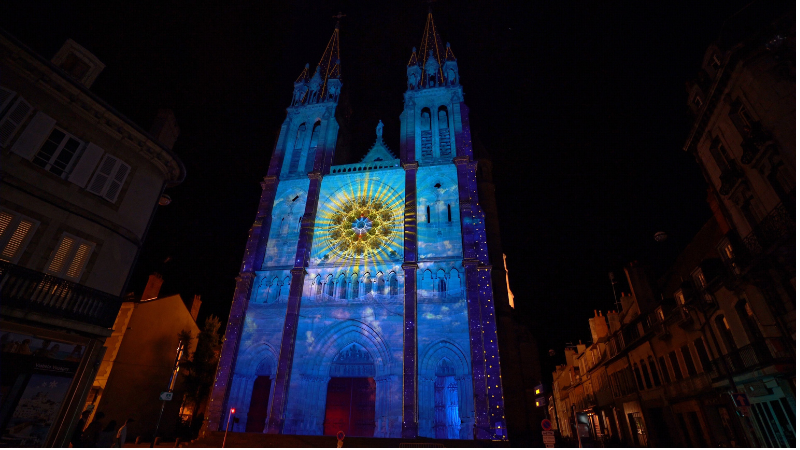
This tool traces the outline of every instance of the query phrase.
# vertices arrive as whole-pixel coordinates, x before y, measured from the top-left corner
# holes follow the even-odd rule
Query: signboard
[[[554,436],[554,431],[552,430],[548,430],[550,431],[542,431],[542,435],[545,436]]]
[[[749,407],[750,405],[749,399],[747,398],[746,394],[742,393],[732,393],[731,395],[733,400],[737,407]]]
[[[551,421],[547,419],[543,419],[541,423],[543,430],[551,430],[552,426]]]
[[[168,392],[161,392],[159,399],[163,401],[171,401],[173,398],[173,394],[174,393],[166,391]]]
[[[555,436],[549,436],[545,435],[544,437],[543,435],[543,442],[546,444],[555,444],[556,440],[555,441]]]
[[[555,448],[554,445],[555,444],[545,444],[545,448]]]

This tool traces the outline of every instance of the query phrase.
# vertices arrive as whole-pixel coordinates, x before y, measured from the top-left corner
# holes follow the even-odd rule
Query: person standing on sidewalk
[[[134,419],[128,418],[123,425],[118,431],[116,437],[114,447],[123,448],[126,441],[127,435],[127,428],[128,424],[134,422]]]

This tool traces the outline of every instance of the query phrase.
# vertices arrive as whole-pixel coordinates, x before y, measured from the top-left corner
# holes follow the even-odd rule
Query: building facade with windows
[[[94,95],[89,88],[104,66],[93,54],[70,39],[49,62],[9,35],[0,32],[0,254],[0,327],[3,343],[1,427],[3,443],[14,446],[62,446],[67,443],[87,395],[122,301],[121,297],[164,188],[182,182],[186,170],[171,149],[178,132],[174,118],[164,112],[153,134],[146,132]]]
[[[795,421],[786,421],[795,415],[796,379],[794,359],[796,347],[796,166],[795,21],[793,11],[755,26],[748,15],[757,17],[766,7],[756,1],[742,16],[735,18],[722,30],[719,41],[707,49],[699,76],[690,86],[688,104],[695,120],[683,149],[694,155],[709,186],[708,199],[717,221],[716,256],[691,272],[691,281],[676,287],[672,293],[681,307],[691,309],[690,303],[707,305],[710,332],[716,340],[714,368],[723,379],[713,385],[747,396],[744,421],[754,430],[748,437],[752,446],[795,447]]]
[[[452,49],[442,43],[429,13],[421,47],[413,51],[408,65],[399,157],[383,142],[382,123],[377,125],[375,143],[358,164],[332,165],[338,137],[337,106],[342,85],[338,25],[314,73],[304,70],[294,85],[294,94],[272,157],[255,223],[252,228],[234,298],[209,411],[207,430],[224,430],[230,414],[238,418],[231,430],[269,433],[354,436],[459,439],[506,439],[495,308],[510,308],[501,251],[490,256],[483,205],[479,201],[479,167],[473,156],[468,114]]]

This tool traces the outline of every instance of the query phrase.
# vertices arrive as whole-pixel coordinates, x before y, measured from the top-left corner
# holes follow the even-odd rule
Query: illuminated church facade
[[[339,127],[335,114],[342,86],[338,25],[313,75],[307,66],[294,85],[293,98],[274,150],[237,285],[208,414],[208,430],[224,430],[231,410],[240,421],[231,424],[231,431],[335,436],[340,430],[348,436],[467,439],[507,439],[491,272],[483,212],[479,203],[468,116],[453,51],[442,43],[429,13],[421,47],[413,51],[407,69],[408,80],[398,156],[383,142],[381,122],[377,126],[375,143],[358,164],[332,165]]]

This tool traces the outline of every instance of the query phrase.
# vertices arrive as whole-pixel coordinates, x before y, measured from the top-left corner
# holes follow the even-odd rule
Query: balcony
[[[22,267],[6,262],[0,261],[0,298],[3,306],[61,317],[107,328],[113,325],[120,308],[122,300],[116,296],[56,277]]]
[[[750,234],[743,239],[745,245],[752,256],[758,256],[762,254],[783,237],[794,233],[796,225],[795,220],[789,213],[783,204],[779,204],[766,216]]]
[[[716,378],[716,373],[712,372],[710,373],[701,373],[697,375],[665,385],[665,394],[670,399],[674,399],[690,397],[711,390],[712,383],[712,379]]]
[[[766,339],[755,342],[738,349],[714,360],[713,363],[719,377],[725,376],[726,372],[732,375],[764,367],[773,364],[784,362],[793,362],[795,357],[791,347],[788,341],[782,338],[766,338]]]

